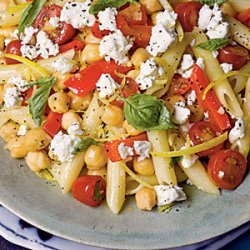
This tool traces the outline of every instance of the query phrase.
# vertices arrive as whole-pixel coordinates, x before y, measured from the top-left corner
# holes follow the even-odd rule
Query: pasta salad
[[[97,207],[105,201],[114,214],[121,212],[126,196],[134,195],[137,207],[142,210],[151,210],[157,206],[163,212],[175,203],[187,199],[182,183],[193,185],[200,190],[211,195],[220,195],[220,189],[234,190],[243,182],[247,172],[247,161],[250,145],[250,2],[246,0],[202,0],[196,1],[174,0],[85,0],[2,0],[0,5],[0,134],[12,158],[25,158],[28,167],[39,176],[57,182],[64,194],[70,192],[74,198],[86,205]]]

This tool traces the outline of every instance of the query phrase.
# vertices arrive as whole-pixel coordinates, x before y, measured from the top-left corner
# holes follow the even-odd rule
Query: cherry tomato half
[[[234,189],[241,184],[244,178],[246,171],[247,166],[247,162],[243,155],[235,150],[228,149],[226,150],[221,150],[217,152],[213,155],[209,161],[208,166],[208,172],[210,176],[216,184],[219,187],[223,189],[229,190],[233,190]]]
[[[110,34],[111,32],[107,30],[100,30],[99,25],[99,21],[95,21],[94,25],[91,27],[91,30],[94,36],[97,38],[101,39],[105,36]]]
[[[250,28],[250,8],[247,9],[241,12],[236,15],[236,19],[237,19],[242,23],[248,27]]]
[[[218,136],[218,132],[219,132],[216,128],[212,127],[212,126],[209,122],[203,121],[198,121],[190,128],[188,133],[193,144],[196,145],[206,142]],[[222,143],[212,148],[198,153],[199,156],[207,156],[211,155],[222,148],[224,144]]]
[[[194,2],[194,1],[192,2],[188,2],[177,4],[174,9],[175,11],[178,15],[178,19],[180,22],[185,32],[191,32],[193,29],[197,24],[199,16],[199,11],[203,5],[198,2]]]
[[[20,56],[22,55],[20,50],[21,46],[21,41],[19,40],[14,40],[10,42],[6,47],[5,52],[9,54],[12,54]],[[6,59],[6,64],[16,64],[21,63],[13,59],[7,58]]]
[[[35,28],[44,29],[44,30],[48,35],[51,40],[55,43],[60,44],[58,45],[63,44],[70,40],[74,35],[76,30],[71,25],[64,22],[59,22],[57,27],[54,30],[53,28],[49,22],[50,18],[55,17],[60,17],[60,15],[62,8],[63,7],[53,4],[45,7],[44,7],[38,15],[33,25]]]
[[[84,176],[80,177],[73,183],[71,191],[74,198],[83,203],[90,206],[95,207],[100,205],[104,199],[105,198],[106,188],[106,183],[102,176],[94,176],[88,175],[90,176]]]
[[[170,93],[174,95],[182,95],[184,94],[190,89],[191,85],[190,79],[183,78],[181,75],[177,74],[173,77],[170,87],[169,92]]]
[[[249,61],[249,54],[248,50],[238,45],[229,45],[225,47],[220,49],[219,48],[219,52],[218,59],[220,63],[226,63],[233,64],[233,68],[234,70],[238,70],[245,64]]]

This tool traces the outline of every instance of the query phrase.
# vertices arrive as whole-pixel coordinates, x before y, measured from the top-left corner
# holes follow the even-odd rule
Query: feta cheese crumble
[[[17,87],[10,87],[6,89],[4,96],[4,101],[5,105],[8,109],[10,107],[19,106],[21,104],[22,98],[19,96],[20,92],[19,92]]]
[[[197,96],[195,90],[192,90],[188,92],[185,96],[186,100],[187,100],[187,104],[190,106],[194,104],[197,98]]]
[[[181,163],[184,168],[189,168],[194,165],[197,160],[199,157],[197,155],[193,154],[191,155],[184,155],[181,160]]]
[[[162,23],[162,24],[168,28],[173,28],[175,26],[177,18],[177,14],[173,11],[167,8],[162,12],[161,11],[158,15],[157,13],[156,20],[156,24]]]
[[[24,44],[28,44],[31,40],[31,39],[38,30],[39,29],[36,29],[31,26],[29,27],[25,27],[23,34],[22,32],[20,39],[21,37],[21,44],[26,45]]]
[[[114,59],[117,63],[122,64],[126,63],[129,59],[127,55],[129,50],[130,50],[133,45],[133,39],[129,38],[127,39],[119,29],[112,34],[106,36],[100,41],[99,52],[100,56],[104,56],[106,61],[110,61],[110,59]]]
[[[181,201],[186,200],[186,195],[183,190],[183,189],[178,186],[174,186],[172,185],[168,186],[164,185],[157,185],[153,187],[156,192],[157,200],[157,206],[162,206],[170,204],[176,201]]]
[[[225,63],[224,63],[220,64],[220,65],[225,74],[232,70],[233,69],[233,65],[231,64]]]
[[[38,57],[39,54],[35,46],[31,45],[22,45],[20,49],[21,52],[23,57],[25,57],[31,60],[32,60]]]
[[[23,80],[21,75],[17,75],[19,76],[14,76],[8,79],[7,84],[12,84],[16,86],[18,90],[18,91],[22,92],[28,90],[26,89],[30,88],[25,86],[29,83],[27,82],[24,80]]]
[[[212,51],[212,54],[214,58],[217,58],[219,54],[219,52],[217,51]]]
[[[174,122],[178,124],[184,124],[187,120],[190,117],[191,113],[189,109],[185,107],[185,103],[181,101],[180,101],[174,104],[174,115],[173,113]]]
[[[125,143],[120,143],[118,147],[118,151],[120,155],[123,160],[127,158],[129,156],[133,156],[134,154],[134,152],[133,147],[127,146],[126,147]]]
[[[235,141],[236,141],[244,137],[245,135],[245,123],[243,119],[241,118],[239,119],[235,122],[235,126],[233,127],[229,133],[229,142],[232,143]]]
[[[73,67],[73,65],[67,58],[61,57],[59,59],[53,62],[52,62],[51,66],[55,69],[54,70],[63,74],[68,73],[66,72],[70,72]]]
[[[151,147],[150,142],[146,141],[134,141],[134,142],[133,146],[136,154],[140,156],[138,158],[138,162],[139,162],[147,158],[149,158],[150,154]]]
[[[140,73],[136,79],[136,83],[137,82],[140,89],[141,90],[145,90],[153,86],[153,83],[157,76],[161,76],[164,72],[163,68],[158,65],[156,61],[152,58],[150,58],[145,62],[141,64],[140,69]]]
[[[104,10],[99,12],[98,14],[99,22],[99,26],[100,30],[104,30],[115,31],[117,30],[116,20],[117,10],[114,8],[107,8]]]
[[[64,6],[61,12],[60,19],[60,20],[72,25],[74,28],[78,29],[82,27],[86,26],[90,27],[94,25],[95,20],[95,16],[89,13],[89,11],[91,4],[91,0],[87,0],[84,2],[67,2]]]
[[[97,80],[96,87],[99,93],[99,96],[102,98],[108,97],[114,94],[116,89],[118,89],[119,86],[111,76],[110,74],[102,74],[98,81]]]
[[[49,21],[50,25],[55,28],[58,27],[60,20],[56,15],[55,17],[51,17]]]
[[[67,133],[70,135],[83,135],[83,132],[80,127],[80,123],[78,122],[74,123],[72,123],[70,127],[67,129]]]
[[[73,135],[71,135],[63,134],[61,130],[60,132],[58,132],[52,140],[50,145],[50,149],[60,162],[63,162],[71,160],[74,156],[72,153],[76,145],[80,142],[80,138]]]
[[[18,136],[25,136],[28,131],[28,129],[27,125],[23,124],[21,124],[17,133]]]
[[[212,10],[208,5],[203,5],[203,6],[200,10],[199,14],[198,25],[199,29],[206,31],[206,35],[211,39],[219,38],[223,38],[227,37],[229,30],[229,24],[223,20],[222,12],[221,11],[218,5],[219,4],[214,4],[214,6]]]

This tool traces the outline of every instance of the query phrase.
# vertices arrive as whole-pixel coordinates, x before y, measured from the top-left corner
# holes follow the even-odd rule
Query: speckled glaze
[[[98,208],[91,208],[83,205],[75,200],[70,195],[63,195],[58,187],[39,178],[26,167],[23,161],[19,161],[11,159],[8,152],[3,149],[3,143],[0,142],[1,153],[0,154],[0,200],[2,204],[22,218],[36,226],[48,232],[61,237],[90,245],[119,249],[155,249],[175,247],[196,243],[222,234],[250,220],[250,178],[249,174],[243,184],[235,192],[224,192],[222,196],[218,197],[207,195],[197,190],[193,187],[183,186],[188,196],[188,201],[181,203],[174,207],[170,213],[166,214],[160,214],[156,211],[152,212],[144,212],[137,210],[133,201],[128,200],[121,214],[117,216],[112,214],[105,204]],[[24,167],[19,167],[21,163]]]

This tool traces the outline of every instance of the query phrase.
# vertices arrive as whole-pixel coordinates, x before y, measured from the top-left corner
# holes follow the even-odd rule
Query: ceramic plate
[[[159,214],[157,211],[153,212],[143,212],[137,209],[131,199],[127,200],[124,208],[120,215],[116,216],[111,213],[105,204],[98,208],[93,208],[87,207],[76,201],[69,195],[63,195],[58,187],[53,183],[51,183],[37,177],[25,166],[24,161],[19,161],[11,159],[7,151],[1,150],[0,179],[0,200],[2,204],[25,220],[42,229],[53,234],[61,237],[90,245],[119,249],[121,248],[138,249],[152,249],[167,248],[187,245],[203,241],[222,234],[232,229],[237,227],[250,220],[250,176],[248,175],[245,181],[238,189],[233,192],[223,192],[223,196],[217,197],[207,195],[193,187],[184,186],[189,200],[174,207],[170,213],[166,214]],[[1,141],[0,148],[4,148]]]

